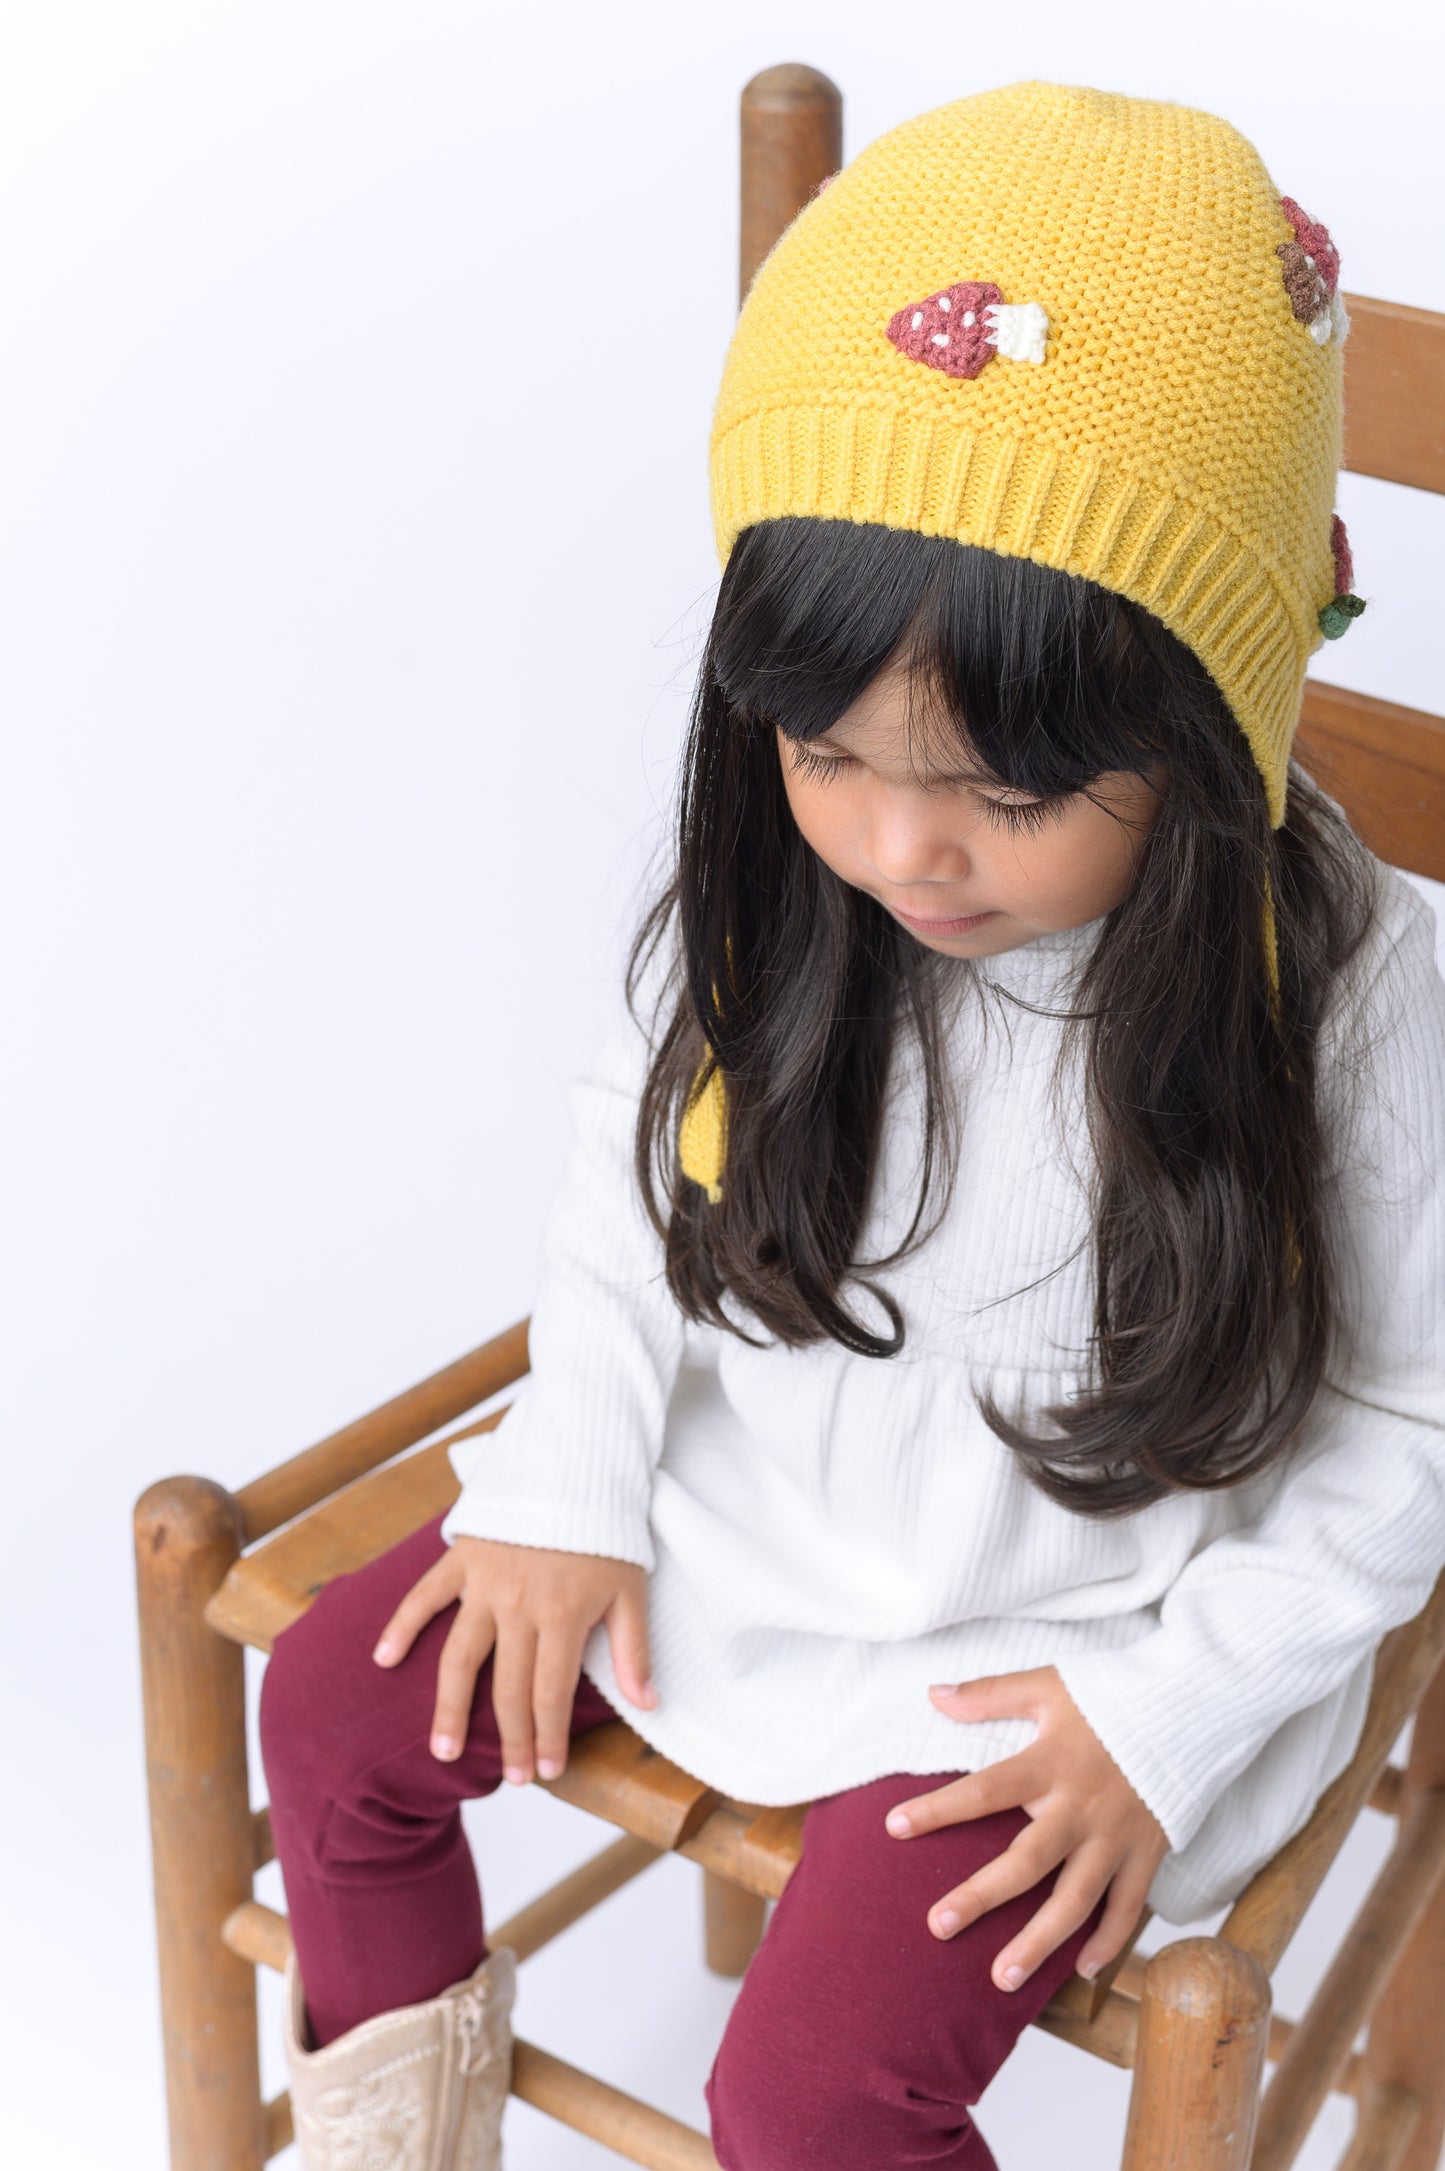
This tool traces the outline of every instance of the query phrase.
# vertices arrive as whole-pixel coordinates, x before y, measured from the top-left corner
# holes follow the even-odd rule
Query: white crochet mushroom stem
[[[1342,346],[1350,330],[1350,321],[1338,289],[1328,304],[1311,320],[1308,328],[1312,337],[1320,345]]]
[[[1034,303],[1021,304],[989,304],[984,311],[992,327],[985,337],[1006,359],[1041,364],[1045,358],[1045,346],[1049,327],[1046,313],[1041,305]]]

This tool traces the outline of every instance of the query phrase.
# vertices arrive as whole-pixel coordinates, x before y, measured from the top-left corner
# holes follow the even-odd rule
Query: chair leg
[[[1420,1921],[1376,2007],[1362,2056],[1363,2102],[1366,2091],[1392,2084],[1407,2086],[1421,2101],[1421,2117],[1397,2171],[1437,2171],[1445,2132],[1445,2039],[1440,2018],[1445,2009],[1445,1885],[1442,1881]],[[1397,1809],[1402,1817],[1423,1787],[1445,1787],[1445,1665],[1443,1661],[1416,1711],[1411,1751]]]
[[[1121,2171],[1246,2171],[1252,2153],[1268,2039],[1271,1996],[1269,1977],[1253,1957],[1217,1936],[1180,1939],[1152,1954],[1144,1974],[1138,2024],[1137,2048]]]
[[[179,1476],[150,1486],[135,1509],[137,1586],[172,2171],[260,2171],[264,2157],[254,1968],[223,1947],[219,1931],[227,1914],[251,1896],[254,1860],[246,1759],[243,1649],[219,1636],[203,1619],[203,1608],[240,1552],[240,1517],[233,1496],[206,1479]]]
[[[742,1977],[763,1935],[766,1901],[714,1872],[704,1870],[705,1949],[707,1965],[714,1972],[727,1978]]]

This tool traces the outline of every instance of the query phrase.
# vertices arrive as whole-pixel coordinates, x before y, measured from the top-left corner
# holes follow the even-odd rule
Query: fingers
[[[943,1895],[929,1912],[928,1923],[934,1934],[942,1938],[951,1937],[985,1913],[1037,1884],[1060,1861],[1063,1851],[1044,1823],[1035,1820],[1018,1833],[1012,1843],[964,1882]]]
[[[963,1776],[937,1789],[894,1805],[885,1819],[886,1830],[895,1837],[910,1837],[1023,1803],[1046,1791],[1049,1771],[1048,1761],[1031,1746],[1015,1755]]]
[[[992,1972],[996,1986],[1004,1990],[1015,1990],[1091,1915],[1107,1883],[1108,1869],[1099,1855],[1081,1847],[1067,1862],[1049,1896],[1022,1931],[995,1955]]]
[[[1067,1859],[1048,1896],[1023,1929],[996,1954],[991,1972],[997,1988],[1014,1991],[1091,1915],[1108,1883],[1111,1864],[1101,1848],[1081,1846]],[[1016,1844],[964,1884],[945,1896],[930,1913],[929,1924],[935,1935],[949,1937],[992,1908],[1039,1883],[1053,1863],[1042,1863],[1042,1853],[1052,1852],[1057,1862],[1057,1849],[1031,1850]],[[1021,1860],[1015,1868],[1009,1860],[1017,1852]]]
[[[537,1773],[541,1779],[559,1778],[565,1766],[584,1639],[568,1638],[555,1635],[539,1640],[533,1689],[533,1706]]]
[[[1148,1859],[1138,1864],[1132,1857],[1116,1873],[1109,1888],[1107,1904],[1098,1924],[1081,1949],[1076,1965],[1077,1971],[1089,1979],[1116,1958],[1138,1922],[1158,1865],[1157,1857],[1151,1869]]]
[[[463,1585],[462,1565],[450,1547],[410,1589],[384,1627],[372,1654],[377,1664],[392,1665],[404,1657],[422,1628],[440,1611],[458,1597]]]
[[[495,1631],[492,1614],[484,1605],[464,1602],[448,1633],[439,1658],[431,1746],[433,1754],[446,1761],[460,1756],[469,1727],[477,1674],[493,1646]]]
[[[658,1700],[651,1676],[645,1581],[621,1589],[605,1617],[613,1663],[619,1685],[632,1703],[640,1708],[653,1708]]]
[[[508,1619],[505,1633],[498,1636],[492,1671],[492,1698],[498,1726],[504,1776],[511,1784],[524,1785],[532,1778],[534,1753],[533,1692],[538,1637],[535,1628],[524,1617]]]

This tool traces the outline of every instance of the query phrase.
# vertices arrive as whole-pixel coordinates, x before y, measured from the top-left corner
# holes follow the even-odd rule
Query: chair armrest
[[[514,1383],[528,1371],[527,1322],[524,1318],[461,1358],[247,1484],[236,1496],[248,1545]]]
[[[1353,1759],[1321,1795],[1308,1822],[1257,1873],[1235,1903],[1216,1935],[1253,1955],[1271,1976],[1357,1817],[1377,1786],[1398,1735],[1423,1698],[1445,1651],[1445,1574],[1443,1570],[1422,1612],[1384,1636],[1376,1653],[1371,1694],[1360,1739]]]

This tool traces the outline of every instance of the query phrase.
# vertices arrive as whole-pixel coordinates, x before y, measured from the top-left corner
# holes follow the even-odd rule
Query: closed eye
[[[981,792],[977,795],[988,819],[998,826],[1017,831],[1036,830],[1058,815],[1065,803],[1065,797],[1024,801],[994,799]],[[823,782],[829,782],[845,769],[857,766],[855,757],[847,755],[825,756],[806,744],[790,741],[789,756],[793,772]]]
[[[791,742],[789,750],[791,764],[795,773],[813,777],[820,781],[828,781],[841,770],[853,764],[854,757],[848,756],[827,757],[819,754],[809,746]]]

